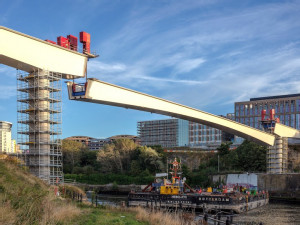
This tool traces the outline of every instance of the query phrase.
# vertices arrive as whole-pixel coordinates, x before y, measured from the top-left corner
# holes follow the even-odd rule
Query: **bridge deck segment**
[[[54,72],[61,73],[63,78],[67,79],[84,77],[85,76],[87,61],[87,56],[78,52],[65,48],[19,32],[0,26],[0,64],[4,64],[14,68],[22,70],[30,73],[39,69]]]
[[[183,119],[194,122],[210,126],[247,139],[266,146],[274,146],[275,136],[271,134],[251,127],[234,121],[186,106],[160,98],[108,83],[94,79],[88,79],[86,90],[83,95],[73,96],[72,87],[73,82],[68,82],[69,99],[88,102],[108,105],[121,107],[156,113]]]

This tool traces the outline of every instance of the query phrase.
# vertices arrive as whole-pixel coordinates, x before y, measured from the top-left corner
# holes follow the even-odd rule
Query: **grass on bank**
[[[137,214],[134,210],[130,209],[114,208],[109,207],[105,207],[93,208],[85,206],[81,206],[83,213],[79,216],[78,216],[68,223],[68,224],[85,225],[95,225],[93,224],[102,225],[148,225],[152,224],[150,223],[145,220],[138,220],[137,218]]]
[[[80,214],[80,209],[70,202],[62,199],[57,199],[54,194],[54,189],[46,184],[42,181],[20,168],[17,164],[17,160],[11,158],[7,158],[4,160],[0,160],[0,224],[10,225],[11,224],[23,225],[48,224],[56,224],[68,222],[75,216]]]
[[[90,225],[94,224],[113,225],[154,225],[158,224],[171,225],[176,225],[187,224],[185,219],[174,216],[174,214],[165,214],[160,212],[152,213],[140,208],[95,208],[89,205],[81,204],[77,204],[69,199],[73,192],[85,194],[81,190],[76,187],[67,185],[64,187],[67,198],[55,197],[54,192],[54,187],[47,185],[42,181],[18,166],[16,160],[12,159],[4,160],[0,158],[0,224],[11,225],[69,225],[73,224],[80,225]]]
[[[70,224],[83,225],[93,225],[95,224],[104,225],[156,225],[160,224],[167,225],[194,225],[198,224],[194,220],[194,216],[190,213],[182,213],[178,214],[172,213],[167,213],[159,211],[155,212],[139,207],[135,208],[113,208],[107,207],[93,208],[93,209],[85,207],[86,213],[74,219]]]

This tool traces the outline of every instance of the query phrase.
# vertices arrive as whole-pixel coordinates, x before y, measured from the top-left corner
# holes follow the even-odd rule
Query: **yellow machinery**
[[[160,194],[166,194],[175,195],[179,194],[179,190],[180,190],[179,186],[175,186],[171,185],[169,186],[161,186],[160,189]]]
[[[180,163],[178,162],[177,161],[176,157],[173,163],[172,162],[172,166],[171,170],[174,172],[171,172],[172,176],[172,182],[171,184],[167,184],[167,180],[165,178],[164,181],[164,186],[163,184],[160,188],[160,194],[173,195],[177,195],[180,193],[180,189],[181,179],[177,174],[178,169],[180,169]]]

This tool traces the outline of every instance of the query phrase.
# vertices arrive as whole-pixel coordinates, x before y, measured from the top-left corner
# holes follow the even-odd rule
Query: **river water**
[[[278,203],[272,203],[267,205],[250,211],[246,213],[239,214],[235,214],[233,221],[234,224],[241,225],[258,225],[261,223],[264,225],[300,225],[300,204]],[[97,195],[98,205],[107,205],[114,206],[119,205],[123,201],[127,201],[127,196],[121,195],[107,195],[103,194],[101,195]]]

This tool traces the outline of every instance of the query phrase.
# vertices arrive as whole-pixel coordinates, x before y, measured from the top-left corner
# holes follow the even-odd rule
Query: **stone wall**
[[[300,192],[300,174],[259,174],[258,177],[258,188],[261,190],[267,190],[273,192]]]
[[[296,171],[300,171],[300,147],[299,145],[295,145],[293,146],[289,146],[288,157],[288,171],[292,172]]]
[[[258,190],[265,190],[273,192],[292,192],[296,193],[296,192],[300,194],[300,173],[296,173],[298,174],[257,174],[257,184]],[[224,175],[221,174],[217,175],[213,175],[211,180],[215,183],[221,181],[225,184],[229,183],[228,177],[235,175],[236,175],[236,180],[235,178],[234,182],[239,183],[244,183],[244,178],[253,174],[230,174]],[[242,179],[237,179],[240,178]]]

